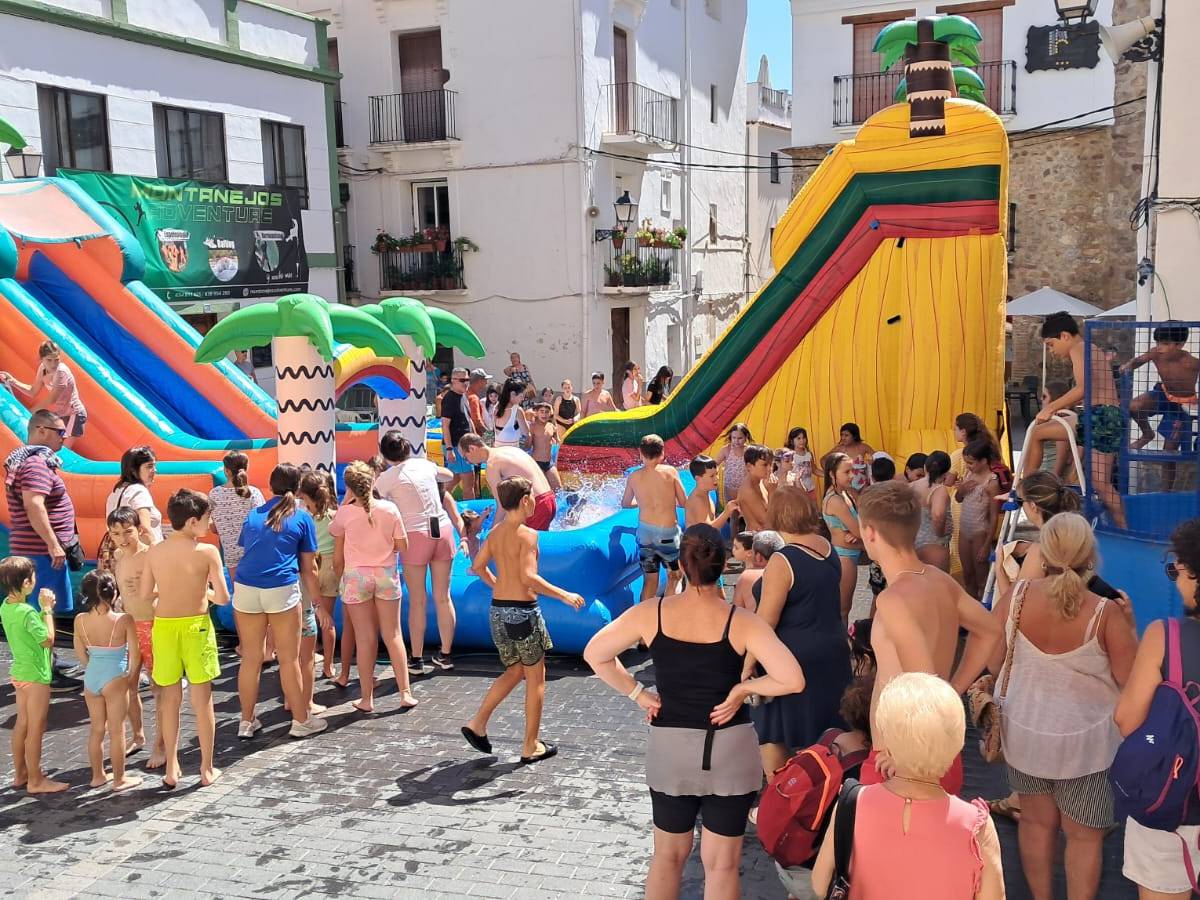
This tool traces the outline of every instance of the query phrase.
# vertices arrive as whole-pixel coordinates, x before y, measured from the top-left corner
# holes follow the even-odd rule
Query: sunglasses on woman
[[[1173,582],[1177,581],[1182,573],[1179,567],[1175,561],[1168,561],[1165,565],[1165,574],[1168,579]]]

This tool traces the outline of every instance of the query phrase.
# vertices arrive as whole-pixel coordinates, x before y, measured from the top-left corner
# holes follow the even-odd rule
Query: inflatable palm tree
[[[379,398],[380,431],[400,429],[413,447],[416,455],[424,456],[426,451],[427,412],[426,363],[432,357],[438,344],[456,349],[473,358],[482,358],[485,350],[477,335],[462,319],[450,312],[424,304],[413,298],[390,298],[377,304],[360,307],[362,311],[372,316],[396,335],[410,363],[411,390],[405,398],[391,400]]]
[[[195,358],[198,363],[216,362],[235,350],[271,342],[275,368],[278,412],[278,461],[309,465],[332,472],[335,464],[335,424],[333,359],[338,342],[368,348],[381,356],[401,356],[404,352],[391,332],[371,316],[355,308],[330,303],[312,294],[290,294],[272,303],[255,304],[239,310],[214,325],[196,350]]]
[[[984,103],[982,80],[956,72],[953,63],[974,67],[980,64],[978,46],[983,37],[969,19],[955,15],[945,15],[902,20],[887,25],[878,35],[872,50],[883,55],[882,70],[887,71],[903,57],[905,70],[904,91],[910,107],[910,137],[945,135],[945,100],[961,92],[970,99]]]

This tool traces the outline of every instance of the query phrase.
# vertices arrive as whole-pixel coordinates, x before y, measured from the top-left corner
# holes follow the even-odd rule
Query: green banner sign
[[[145,284],[165,300],[249,298],[308,291],[308,265],[303,243],[300,200],[298,189],[164,179],[60,169],[58,175],[73,181],[135,235],[146,256]]]

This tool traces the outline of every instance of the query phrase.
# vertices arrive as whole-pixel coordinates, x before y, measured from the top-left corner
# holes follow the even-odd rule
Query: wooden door
[[[888,23],[854,24],[853,29],[853,122],[862,122],[878,111],[892,104],[895,89],[902,75],[902,63],[893,68],[901,74],[881,73],[880,68],[882,57],[872,49],[877,36]]]
[[[630,347],[630,308],[614,308],[610,311],[611,321],[612,343],[612,377],[610,383],[610,390],[618,404],[622,404],[621,393],[624,374],[624,365],[629,361]]]
[[[988,106],[995,111],[1001,110],[1004,74],[1003,67],[1000,63],[1003,59],[1002,33],[1003,29],[1003,8],[971,12],[968,16],[976,25],[983,37],[978,49],[983,65],[980,70],[985,83],[985,94]]]
[[[627,133],[629,129],[629,115],[632,86],[630,82],[628,59],[628,39],[626,33],[617,27],[613,30],[613,49],[614,81],[612,102],[614,111],[615,133]]]
[[[404,142],[420,142],[446,139],[446,129],[440,30],[418,33],[399,37],[399,57],[401,76],[401,111]]]

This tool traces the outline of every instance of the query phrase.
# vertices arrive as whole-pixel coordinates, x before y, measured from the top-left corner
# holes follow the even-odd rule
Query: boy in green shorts
[[[167,758],[163,784],[174,789],[181,775],[178,756],[180,710],[182,705],[181,679],[186,675],[189,682],[191,704],[196,720],[201,756],[201,786],[211,785],[221,774],[214,764],[215,714],[212,701],[211,681],[220,674],[213,624],[208,613],[209,602],[225,606],[230,600],[217,548],[200,542],[210,530],[210,506],[206,495],[183,488],[170,497],[167,511],[174,533],[146,552],[140,591],[142,602],[149,605],[157,593],[152,638],[154,660],[152,678],[159,686],[162,706],[161,726]]]
[[[41,767],[41,750],[49,709],[51,673],[51,649],[55,636],[53,613],[56,597],[50,589],[42,589],[38,598],[40,608],[36,609],[27,601],[34,588],[36,571],[32,560],[18,555],[0,560],[0,588],[7,597],[0,607],[0,619],[12,656],[10,676],[14,687],[17,708],[11,743],[14,766],[13,788],[25,787],[30,794],[63,792],[69,787],[68,783],[48,780]]]

